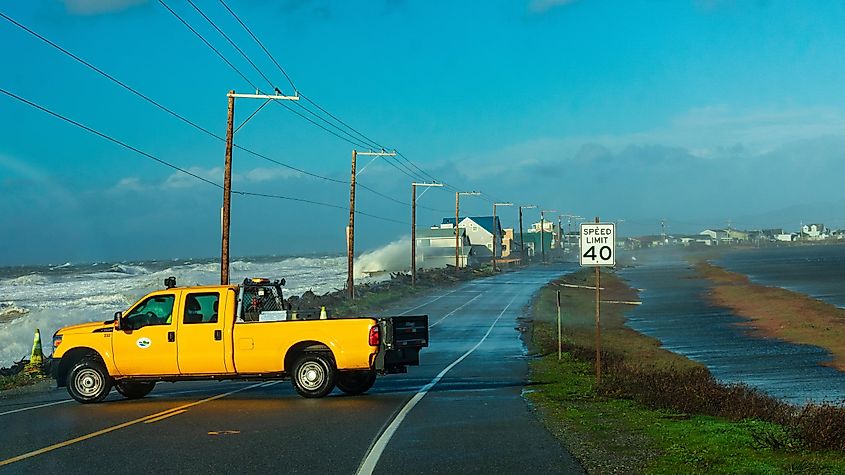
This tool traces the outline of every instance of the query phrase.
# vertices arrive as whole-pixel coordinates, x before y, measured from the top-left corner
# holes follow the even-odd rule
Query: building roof
[[[416,232],[416,239],[445,238],[454,238],[455,234],[454,228],[439,228],[417,227]],[[459,236],[464,236],[466,232],[465,228],[458,228],[459,232]]]
[[[495,219],[491,216],[465,216],[459,218],[459,222],[467,218],[471,220],[491,234],[497,234],[494,230],[498,227],[500,235],[503,234],[500,221],[497,215]],[[455,225],[455,218],[443,218],[442,224],[449,224],[453,226]]]

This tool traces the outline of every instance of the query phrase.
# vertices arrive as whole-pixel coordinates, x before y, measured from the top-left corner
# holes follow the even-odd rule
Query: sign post
[[[599,217],[595,217],[595,223],[580,223],[580,254],[579,262],[582,267],[594,266],[595,270],[595,314],[596,378],[597,384],[601,384],[601,338],[600,315],[600,305],[601,267],[611,267],[615,265],[615,225],[611,223],[600,223]]]
[[[562,332],[561,325],[562,327],[561,320],[561,299],[560,290],[557,290],[557,300],[556,298],[557,306],[557,319],[558,341],[558,360],[560,361],[562,358]]]

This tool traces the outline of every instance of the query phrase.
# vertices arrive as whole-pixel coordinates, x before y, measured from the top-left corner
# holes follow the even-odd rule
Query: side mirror
[[[114,314],[114,329],[119,331],[121,328],[122,321],[123,315],[122,317],[122,312],[119,311]]]
[[[283,286],[286,284],[286,279],[284,278],[283,277],[280,281],[280,285]]]

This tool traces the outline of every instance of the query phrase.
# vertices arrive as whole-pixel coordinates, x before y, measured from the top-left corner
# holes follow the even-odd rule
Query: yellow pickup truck
[[[406,372],[409,365],[419,365],[419,349],[428,346],[428,319],[426,315],[377,318],[328,318],[324,311],[292,308],[281,292],[285,280],[247,279],[240,285],[176,287],[175,278],[165,279],[165,289],[148,294],[124,312],[117,312],[113,321],[89,323],[62,328],[53,337],[52,373],[59,387],[66,386],[70,395],[82,404],[102,401],[113,387],[126,398],[139,398],[148,394],[159,381],[238,379],[272,380],[290,378],[296,391],[304,397],[324,397],[336,387],[348,394],[362,394],[372,387],[378,374]]]

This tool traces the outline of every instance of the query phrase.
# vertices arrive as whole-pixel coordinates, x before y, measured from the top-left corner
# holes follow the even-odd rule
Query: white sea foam
[[[2,284],[5,285],[18,286],[41,285],[47,284],[51,281],[49,279],[39,274],[27,274],[3,281]]]
[[[219,263],[175,260],[166,263],[141,263],[101,264],[95,273],[91,267],[65,268],[48,278],[38,272],[0,280],[0,316],[5,312],[11,318],[0,318],[0,367],[5,367],[29,353],[35,328],[41,329],[46,354],[50,352],[49,340],[52,334],[61,327],[78,323],[110,320],[116,311],[123,311],[148,292],[162,288],[165,277],[176,276],[178,285],[203,285],[219,283]],[[262,277],[273,279],[286,278],[285,291],[286,295],[300,295],[308,289],[320,294],[342,288],[345,280],[346,257],[331,256],[327,257],[300,257],[256,260],[240,259],[232,263],[231,282],[238,283],[245,278]]]

